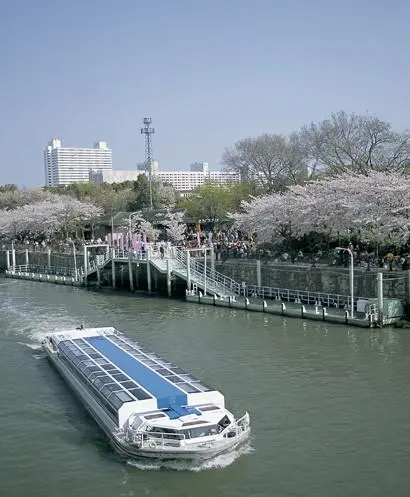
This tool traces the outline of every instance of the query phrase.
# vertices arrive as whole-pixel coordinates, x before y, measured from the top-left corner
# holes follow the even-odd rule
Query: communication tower
[[[153,160],[152,153],[152,136],[155,132],[155,128],[151,127],[152,122],[152,118],[148,117],[143,118],[143,123],[144,127],[141,130],[141,134],[145,135],[145,161],[146,171],[148,171],[149,180],[150,202],[150,208],[153,209],[152,188],[152,164]]]

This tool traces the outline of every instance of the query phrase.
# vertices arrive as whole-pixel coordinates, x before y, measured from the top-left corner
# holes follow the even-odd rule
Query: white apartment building
[[[177,192],[183,195],[188,195],[191,191],[209,181],[220,184],[239,181],[240,177],[238,173],[221,171],[210,171],[208,163],[204,162],[191,164],[189,171],[160,171],[158,165],[158,161],[153,161],[152,168],[153,178],[157,178],[165,183],[171,184]],[[128,181],[135,181],[140,174],[149,174],[143,164],[138,166],[137,171],[100,171],[96,170],[90,171],[90,182],[99,183],[105,182],[110,183]]]
[[[92,169],[108,172],[112,171],[112,152],[107,146],[106,142],[96,142],[93,148],[72,148],[62,147],[60,139],[53,138],[48,144],[44,151],[44,164],[45,186],[67,185],[78,182],[89,182],[89,171]]]

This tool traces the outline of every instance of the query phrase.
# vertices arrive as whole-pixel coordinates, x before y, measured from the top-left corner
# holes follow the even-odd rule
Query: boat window
[[[108,399],[111,404],[116,408],[120,408],[123,403],[117,396],[117,393],[112,393]]]
[[[98,366],[94,366],[88,366],[84,371],[84,373],[87,377],[91,375],[91,373],[95,372],[100,371],[100,368]]]
[[[168,370],[164,368],[161,368],[157,370],[157,373],[161,375],[164,375],[168,373]]]
[[[218,434],[218,429],[216,425],[213,425],[209,426],[205,426],[183,430],[184,433],[187,438],[198,438],[215,435]]]
[[[133,389],[129,389],[128,391],[138,400],[143,400],[147,399],[152,398],[151,396],[141,389],[137,388]]]
[[[230,425],[231,423],[231,422],[226,414],[219,422],[218,425],[219,426],[223,429],[224,429]]]
[[[101,389],[105,384],[103,380],[103,378],[97,378],[94,383],[94,385],[97,389]]]
[[[133,400],[131,396],[129,395],[124,391],[118,391],[120,392],[116,392],[115,394],[118,398],[124,402],[128,402]]]
[[[99,369],[96,371],[91,373],[88,378],[92,382],[98,377],[100,377],[104,375],[102,371]]]
[[[196,379],[190,375],[188,374],[182,374],[181,377],[184,381],[189,382],[196,381]]]
[[[194,386],[200,390],[205,392],[206,391],[212,391],[213,389],[207,385],[201,382],[197,381],[196,381],[192,383],[193,385]]]
[[[174,373],[179,375],[180,374],[185,374],[185,371],[178,367],[173,367],[172,370]]]
[[[124,381],[126,382],[121,382],[121,385],[126,389],[128,389],[137,388],[137,384],[135,382],[131,381]]]
[[[163,368],[164,367],[158,364],[154,364],[151,368],[156,371]]]
[[[199,407],[200,411],[204,412],[211,411],[219,410],[220,408],[216,406],[207,406],[203,407]]]
[[[72,341],[72,342],[81,344],[83,343],[83,339],[79,338],[75,339],[70,340]]]
[[[107,359],[102,358],[97,358],[96,357],[95,362],[100,365],[105,365],[110,363],[106,360]]]
[[[146,415],[143,417],[147,420],[150,420],[162,418],[167,416],[163,415],[165,414],[159,413],[158,414],[154,414]]]
[[[129,378],[123,374],[121,373],[117,373],[110,375],[118,381],[118,382],[125,381],[129,381]]]
[[[179,382],[178,387],[187,393],[192,393],[199,392],[199,390],[193,386],[189,384],[185,383],[180,383]]]
[[[100,366],[102,367],[102,368],[108,372],[111,371],[117,371],[117,369],[114,365],[110,364],[104,364]]]
[[[116,384],[106,384],[101,390],[101,392],[104,396],[108,398],[110,394],[118,389],[118,385]]]
[[[150,367],[156,364],[155,362],[149,359],[140,359],[141,362],[145,365]]]
[[[172,374],[171,372],[169,376],[165,375],[164,377],[169,381],[173,382],[173,383],[177,382],[179,378],[177,377],[179,376],[172,375]]]
[[[92,361],[88,359],[89,360],[85,360],[84,363],[86,367],[93,366],[94,366],[94,365],[93,361]]]
[[[78,367],[81,371],[85,370],[87,366],[86,366],[85,362],[87,361],[83,361],[79,363]]]
[[[198,425],[200,425],[208,422],[202,420],[200,421],[198,421],[186,422],[181,425],[184,427]]]
[[[83,347],[82,349],[84,353],[88,354],[88,355],[96,352],[95,351],[93,348],[89,347]]]

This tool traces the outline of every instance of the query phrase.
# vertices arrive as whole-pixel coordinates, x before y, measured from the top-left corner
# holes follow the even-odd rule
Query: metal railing
[[[147,252],[145,251],[138,251],[119,249],[115,248],[117,249],[114,249],[114,258],[117,259],[127,260],[131,257],[131,260],[147,260]]]
[[[62,276],[73,277],[75,278],[75,271],[73,268],[56,266],[40,265],[30,265],[24,264],[26,265],[16,265],[8,270],[18,273],[32,273],[50,275]]]
[[[351,300],[350,296],[330,293],[309,291],[289,289],[285,289],[276,287],[272,287],[251,285],[247,285],[243,287],[242,286],[240,295],[247,297],[258,297],[264,299],[273,299],[290,302],[301,303],[309,305],[320,305],[326,307],[333,307],[341,309],[345,307],[350,308],[351,304]],[[358,296],[354,298],[354,303],[357,308],[357,300],[368,300],[368,298]]]
[[[185,440],[185,435],[181,433],[166,433],[160,432],[154,433],[142,432],[134,433],[131,438],[132,442],[142,448],[157,449],[167,447],[181,447],[181,442]]]
[[[240,285],[235,280],[220,273],[211,268],[205,268],[205,265],[195,260],[194,261],[190,260],[189,264],[191,280],[203,287],[206,285],[207,289],[223,295],[235,294],[239,295]],[[175,258],[181,267],[187,272],[188,260],[186,252],[179,248],[175,247],[174,252]],[[179,270],[176,267],[175,270]]]

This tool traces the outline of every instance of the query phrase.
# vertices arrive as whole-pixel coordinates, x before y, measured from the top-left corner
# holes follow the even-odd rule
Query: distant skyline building
[[[158,179],[165,183],[171,184],[177,192],[184,196],[188,195],[193,190],[207,182],[213,182],[219,184],[224,184],[232,182],[238,182],[240,179],[240,175],[234,172],[218,171],[210,171],[209,166],[207,162],[198,162],[191,164],[189,171],[160,171],[159,166],[157,161],[152,161],[152,174],[153,180]],[[118,183],[126,181],[136,181],[140,174],[149,175],[146,164],[139,164],[136,171],[107,171],[91,170],[89,178],[90,182],[97,183]]]
[[[61,139],[53,138],[48,144],[44,151],[44,164],[45,186],[50,186],[67,185],[79,182],[88,182],[91,169],[107,172],[112,171],[112,151],[107,147],[107,143],[102,141],[95,142],[93,148],[74,148],[62,147]]]

